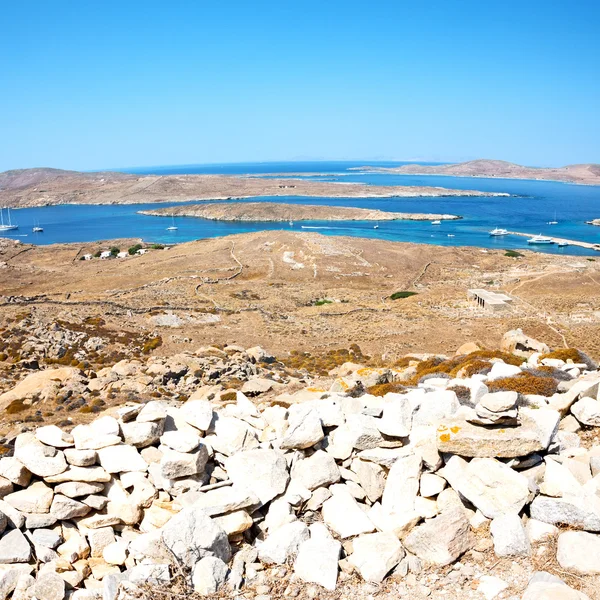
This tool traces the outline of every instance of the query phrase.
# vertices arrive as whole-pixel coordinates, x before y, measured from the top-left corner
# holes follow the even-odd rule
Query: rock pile
[[[600,574],[600,445],[584,447],[576,431],[600,425],[600,373],[586,364],[573,365],[552,358],[552,368],[578,373],[549,398],[510,392],[490,392],[486,384],[498,377],[517,377],[524,369],[539,366],[540,354],[533,354],[519,368],[496,360],[488,374],[458,379],[431,377],[405,393],[370,396],[358,382],[385,377],[380,370],[347,368],[348,376],[335,382],[329,391],[307,388],[291,393],[281,389],[266,402],[260,395],[277,383],[248,372],[246,390],[222,395],[209,385],[200,385],[186,402],[148,400],[144,403],[130,403],[68,432],[52,424],[16,436],[13,455],[0,460],[0,598],[63,600],[114,599],[131,595],[144,584],[167,586],[183,572],[196,592],[206,596],[225,586],[235,589],[256,580],[265,565],[287,565],[296,581],[332,590],[353,572],[371,584],[380,584],[389,574],[402,578],[428,564],[441,568],[458,561],[463,554],[492,548],[498,557],[533,557],[539,542],[558,538],[556,559],[564,570],[580,575]],[[523,594],[523,599],[588,598],[552,575],[537,573]],[[480,597],[494,598],[509,586],[499,578],[480,577]],[[114,384],[108,372],[97,385]],[[156,369],[161,378],[174,370]],[[248,352],[266,358],[259,348]]]

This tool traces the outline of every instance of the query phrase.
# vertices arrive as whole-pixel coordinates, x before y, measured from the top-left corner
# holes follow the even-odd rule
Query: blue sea
[[[254,231],[287,229],[313,231],[328,235],[342,235],[451,246],[473,246],[502,249],[526,249],[544,252],[574,255],[597,255],[594,251],[576,247],[532,246],[521,236],[489,237],[488,232],[495,227],[535,234],[542,234],[600,244],[600,228],[586,225],[585,221],[600,217],[600,186],[584,186],[544,181],[377,174],[349,169],[367,164],[378,166],[396,166],[402,163],[364,161],[360,162],[324,162],[250,163],[214,165],[194,165],[129,169],[123,171],[139,174],[250,174],[269,177],[275,174],[300,174],[309,179],[389,186],[397,185],[430,186],[510,193],[511,197],[429,198],[307,198],[294,196],[254,198],[248,201],[303,203],[380,209],[385,211],[447,213],[461,215],[462,220],[442,222],[438,227],[426,222],[397,221],[380,223],[376,230],[373,222],[335,222],[269,223],[220,222],[194,218],[179,218],[174,221],[179,230],[168,232],[169,219],[139,215],[140,210],[174,205],[174,203],[123,205],[68,205],[12,210],[13,221],[18,223],[20,230],[2,235],[20,239],[25,243],[44,244],[104,240],[113,238],[138,237],[148,242],[173,243]],[[33,234],[31,228],[38,223],[45,229],[43,233]],[[558,225],[547,225],[548,221],[558,221]]]

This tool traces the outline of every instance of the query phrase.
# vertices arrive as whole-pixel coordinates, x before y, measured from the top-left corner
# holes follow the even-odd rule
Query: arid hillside
[[[500,160],[480,159],[457,164],[427,165],[412,164],[394,168],[362,167],[358,170],[369,170],[375,172],[385,172],[403,174],[434,175],[442,175],[467,177],[526,179],[552,180],[600,186],[600,164],[582,164],[553,168],[528,167]]]
[[[212,175],[196,175],[138,176],[111,172],[83,173],[50,169],[29,169],[0,173],[0,206],[17,207],[40,206],[71,203],[82,204],[129,204],[174,201],[207,200],[269,196],[350,197],[429,197],[452,196],[486,196],[497,195],[469,190],[453,190],[440,187],[390,186],[366,186],[351,184],[286,178],[280,179],[265,179],[253,177]]]

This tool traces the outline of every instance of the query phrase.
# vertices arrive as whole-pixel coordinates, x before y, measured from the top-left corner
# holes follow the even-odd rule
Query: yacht
[[[378,229],[379,227],[379,225],[375,225],[374,228],[374,229]]]
[[[490,236],[501,236],[508,235],[509,231],[503,228],[496,228],[492,230],[489,233]]]
[[[441,220],[435,220],[430,223],[433,225],[441,225]]]
[[[177,231],[178,229],[178,228],[174,223],[174,216],[172,216],[172,225],[167,228],[167,231]]]
[[[42,228],[36,220],[32,229],[33,234],[34,233],[40,233],[44,231],[43,226]]]
[[[559,248],[560,247],[564,247],[569,246],[569,242],[565,240],[559,240],[557,244]]]
[[[7,223],[4,223],[3,209],[0,207],[0,232],[16,230],[18,229],[18,225],[12,223],[10,215],[10,210],[11,209],[7,208]]]
[[[558,224],[557,218],[557,214],[555,210],[554,220],[547,222],[548,225],[554,225]]]
[[[551,238],[543,236],[540,234],[538,235],[533,237],[527,240],[528,245],[529,244],[553,244],[554,242]]]

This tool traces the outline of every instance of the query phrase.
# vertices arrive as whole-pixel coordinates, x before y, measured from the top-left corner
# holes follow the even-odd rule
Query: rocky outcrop
[[[557,561],[565,569],[583,578],[600,573],[596,558],[600,528],[600,446],[582,447],[572,421],[583,418],[578,402],[599,403],[600,372],[582,368],[579,379],[549,398],[506,392],[478,394],[475,402],[460,400],[450,379],[427,379],[406,392],[371,396],[357,382],[390,376],[385,370],[355,369],[348,375],[349,391],[340,391],[339,380],[327,391],[297,387],[293,392],[282,385],[249,397],[241,391],[222,391],[218,376],[196,385],[188,400],[129,402],[74,428],[44,426],[15,436],[11,455],[0,458],[0,590],[4,598],[18,588],[31,587],[36,598],[114,599],[148,586],[167,586],[184,572],[190,591],[205,595],[264,582],[264,569],[293,576],[286,585],[315,585],[331,591],[357,574],[368,585],[378,585],[391,574],[402,581],[427,566],[441,568],[491,548],[499,559],[526,561],[560,532],[554,525],[568,525],[572,530],[559,536]],[[191,358],[180,354],[176,359],[153,361],[150,366],[121,362],[102,374],[107,385],[143,377],[187,377]],[[536,575],[523,591],[523,598],[584,597],[561,582]],[[210,353],[210,361],[245,356],[248,364],[266,370],[268,353],[225,348],[217,358]],[[488,574],[476,584],[484,597],[493,597],[509,584]],[[465,389],[494,377],[491,372],[462,380]],[[552,408],[556,404],[572,406],[570,415]],[[573,370],[571,363],[554,367]]]

